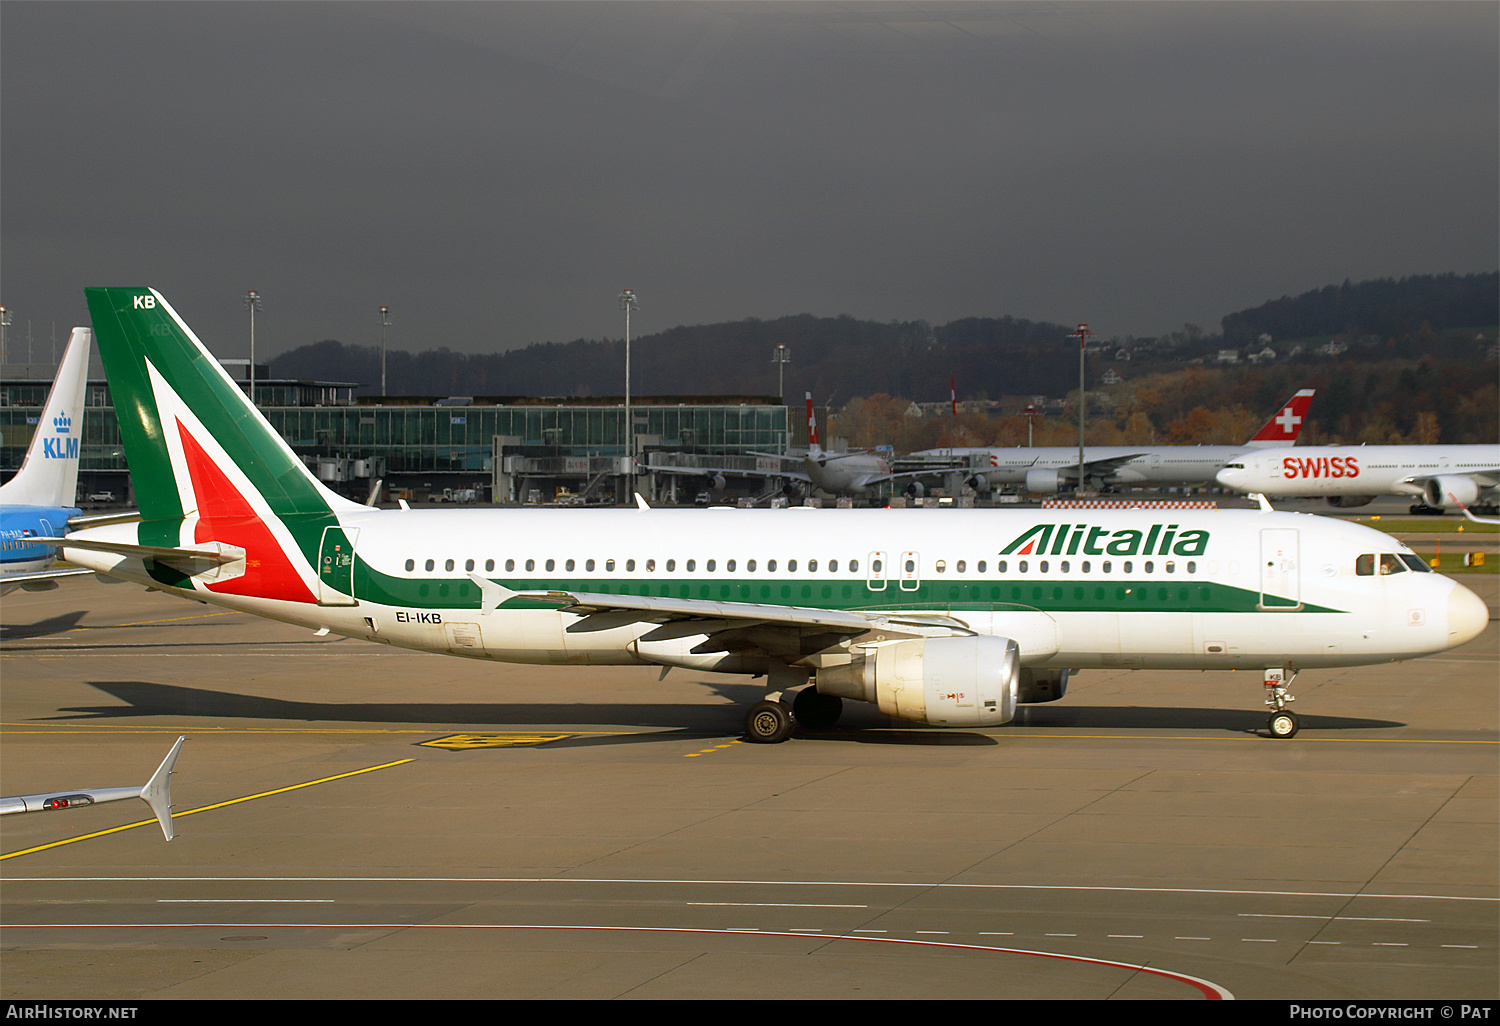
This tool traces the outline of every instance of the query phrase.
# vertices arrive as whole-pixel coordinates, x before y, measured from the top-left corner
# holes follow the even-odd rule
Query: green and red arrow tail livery
[[[324,529],[338,526],[337,512],[367,509],[329,491],[316,480],[161,295],[150,288],[88,288],[86,293],[142,516],[135,540],[144,546],[192,551],[215,542],[225,551],[244,550],[243,559],[233,561],[234,570],[204,582],[207,591],[312,604],[317,602],[317,557]],[[189,587],[186,574],[159,559],[147,562],[154,580],[177,587]]]

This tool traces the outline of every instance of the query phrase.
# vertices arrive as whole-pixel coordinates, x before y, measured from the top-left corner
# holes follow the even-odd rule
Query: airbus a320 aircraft
[[[1500,445],[1388,445],[1311,447],[1248,452],[1225,466],[1217,475],[1218,482],[1238,491],[1276,497],[1324,497],[1335,507],[1363,506],[1379,495],[1415,496],[1434,509],[1474,508],[1480,512],[1495,513],[1500,481]]]
[[[1488,623],[1487,608],[1472,592],[1434,572],[1398,541],[1361,525],[1305,515],[1253,511],[603,510],[377,510],[343,499],[322,486],[258,413],[158,292],[141,287],[86,290],[144,519],[76,532],[62,543],[69,559],[167,592],[349,637],[478,659],[577,666],[650,664],[765,677],[767,696],[748,711],[747,740],[785,741],[796,721],[815,730],[836,721],[844,699],[872,702],[888,715],[941,726],[978,727],[1007,723],[1021,703],[1061,699],[1071,671],[1083,668],[1263,669],[1275,737],[1297,732],[1286,686],[1298,669],[1394,661],[1442,651],[1476,637]]]
[[[35,540],[40,537],[57,536],[65,530],[68,520],[82,513],[75,505],[92,331],[82,326],[74,328],[20,470],[0,488],[0,595],[22,587],[32,590],[55,589],[57,577],[91,573],[88,569],[54,569],[56,549]]]
[[[1088,487],[1156,485],[1207,485],[1215,483],[1217,471],[1250,450],[1295,444],[1315,390],[1300,390],[1243,445],[1123,446],[1094,446],[1085,448],[1085,482]],[[1049,494],[1075,488],[1078,482],[1078,447],[1054,446],[1050,447],[980,447],[928,450],[905,457],[903,462],[923,460],[933,464],[969,460],[971,454],[981,454],[990,469],[974,468],[967,483],[981,492],[997,485],[1024,484],[1028,493]]]

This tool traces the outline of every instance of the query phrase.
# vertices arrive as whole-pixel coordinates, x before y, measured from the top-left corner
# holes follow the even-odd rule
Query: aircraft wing
[[[660,640],[666,637],[717,632],[732,628],[764,627],[808,630],[855,636],[877,628],[914,637],[937,628],[964,634],[973,634],[961,621],[945,615],[889,615],[876,611],[861,612],[780,605],[566,591],[516,592],[474,573],[469,576],[480,587],[485,611],[513,598],[557,603],[560,609],[584,617],[567,629],[576,633],[611,629],[631,623],[655,622],[671,629],[658,637],[646,636],[642,640]]]
[[[213,542],[197,547],[152,546],[105,540],[82,539],[75,535],[61,538],[36,538],[36,542],[61,547],[103,552],[143,559],[151,559],[183,569],[190,574],[212,567],[225,565],[245,558],[245,550],[239,547],[219,542]]]

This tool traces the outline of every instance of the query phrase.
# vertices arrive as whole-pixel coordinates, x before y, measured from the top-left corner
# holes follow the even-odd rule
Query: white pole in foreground
[[[627,502],[634,491],[633,473],[635,456],[633,423],[631,407],[630,344],[630,317],[632,309],[638,305],[634,290],[626,289],[618,296],[621,308],[625,310],[625,389],[624,396],[625,440],[628,462],[626,474],[627,484],[626,492]]]

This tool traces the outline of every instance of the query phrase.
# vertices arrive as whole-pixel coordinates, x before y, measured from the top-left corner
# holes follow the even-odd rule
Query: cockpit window
[[[1414,554],[1402,553],[1398,556],[1406,565],[1416,572],[1433,573],[1433,569],[1420,557]]]
[[[1400,558],[1391,553],[1380,553],[1379,572],[1382,576],[1406,572],[1407,568]]]
[[[1356,559],[1355,570],[1357,576],[1372,576],[1374,572],[1374,563],[1375,557],[1373,553],[1360,554]]]

